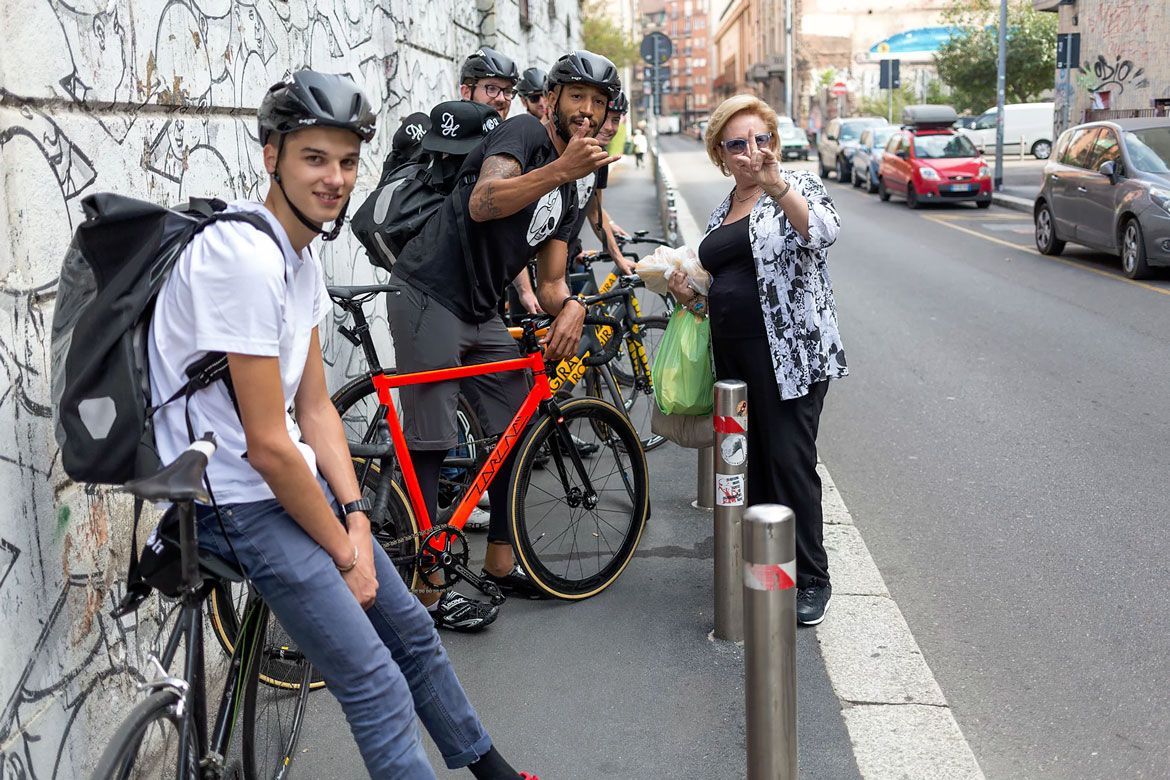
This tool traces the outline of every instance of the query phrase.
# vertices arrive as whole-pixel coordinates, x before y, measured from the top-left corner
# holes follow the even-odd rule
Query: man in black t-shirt
[[[467,159],[460,174],[479,174],[474,184],[461,183],[414,241],[403,250],[393,268],[388,310],[399,371],[410,372],[515,358],[516,348],[496,310],[505,288],[535,255],[538,260],[538,294],[542,308],[555,317],[545,341],[546,355],[552,362],[575,353],[582,333],[585,309],[569,292],[565,279],[568,240],[577,215],[576,180],[614,161],[595,136],[605,118],[609,101],[621,88],[616,69],[609,60],[586,51],[562,56],[550,73],[550,120],[547,125],[525,113],[499,125]],[[401,389],[407,441],[429,512],[434,516],[439,474],[445,452],[457,442],[455,414],[459,382],[410,386]],[[484,573],[508,593],[535,598],[540,592],[515,563],[505,515],[512,460],[508,458],[489,487],[491,514]],[[527,393],[527,380],[520,372],[474,378],[476,411],[489,435],[505,429]],[[444,626],[443,598],[433,608],[437,624]]]

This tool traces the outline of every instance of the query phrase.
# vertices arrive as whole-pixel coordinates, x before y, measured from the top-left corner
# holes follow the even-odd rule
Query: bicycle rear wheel
[[[521,565],[537,585],[548,594],[561,599],[578,600],[595,596],[613,583],[632,559],[649,516],[648,477],[644,453],[636,432],[621,410],[595,398],[578,398],[560,405],[562,424],[571,437],[572,447],[593,444],[598,448],[580,459],[593,493],[588,490],[559,431],[558,422],[546,414],[539,417],[521,443],[511,489],[511,524],[515,546]],[[537,461],[547,460],[538,470]]]
[[[247,660],[241,729],[244,777],[248,780],[282,780],[288,776],[303,721],[314,674],[313,668],[288,637],[278,621],[272,619],[267,605],[259,605],[254,621],[254,629],[251,635],[258,639]]]
[[[160,778],[181,778],[195,780],[199,777],[198,739],[191,719],[184,720],[177,715],[181,699],[177,691],[169,689],[156,691],[137,704],[118,729],[103,753],[92,775],[93,780],[156,780]],[[179,763],[180,749],[186,743],[188,760],[181,774]]]

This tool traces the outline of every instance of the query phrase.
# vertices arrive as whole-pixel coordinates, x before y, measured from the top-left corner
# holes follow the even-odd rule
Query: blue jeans
[[[371,778],[413,779],[435,777],[420,741],[415,714],[421,719],[450,769],[463,768],[488,752],[492,744],[455,674],[428,612],[409,591],[379,544],[372,545],[379,587],[374,605],[364,611],[349,590],[329,555],[298,525],[276,500],[221,506],[222,522],[232,546],[228,544],[212,509],[199,506],[199,547],[229,562],[235,560],[293,640],[322,675],[342,707]]]

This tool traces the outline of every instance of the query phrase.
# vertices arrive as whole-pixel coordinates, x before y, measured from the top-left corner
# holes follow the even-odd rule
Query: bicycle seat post
[[[195,513],[195,505],[193,501],[177,502],[178,522],[180,535],[181,577],[184,600],[197,599],[197,593],[202,588],[203,582],[198,549]]]

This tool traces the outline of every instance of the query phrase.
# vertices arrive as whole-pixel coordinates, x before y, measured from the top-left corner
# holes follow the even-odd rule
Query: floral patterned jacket
[[[758,199],[749,217],[749,237],[755,262],[758,288],[774,370],[782,399],[790,400],[807,394],[811,385],[823,380],[844,377],[848,372],[827,263],[827,248],[838,238],[840,218],[821,180],[810,172],[783,170],[782,175],[809,203],[809,238],[806,242],[789,223],[779,206],[766,194]],[[731,208],[731,193],[712,214],[707,227],[707,233],[720,226]]]

